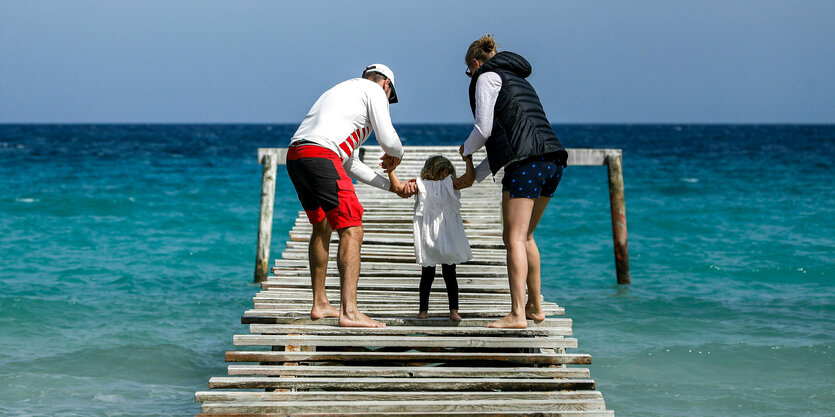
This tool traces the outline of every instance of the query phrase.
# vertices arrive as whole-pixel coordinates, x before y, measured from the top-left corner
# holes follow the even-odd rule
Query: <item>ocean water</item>
[[[835,126],[559,125],[554,127],[566,147],[622,147],[632,286],[616,285],[605,167],[569,167],[536,235],[543,257],[543,293],[567,309],[582,351],[593,355],[592,374],[609,407],[620,416],[835,416],[835,185]],[[192,415],[200,411],[192,393],[206,389],[209,377],[225,375],[224,351],[232,348],[232,335],[248,330],[239,321],[258,287],[252,283],[260,192],[260,172],[255,148],[285,146],[295,125],[0,125],[0,415],[120,416],[125,415]],[[289,180],[279,169],[272,254],[280,254],[299,207]],[[397,127],[406,145],[458,144],[468,135],[468,125],[406,125]]]

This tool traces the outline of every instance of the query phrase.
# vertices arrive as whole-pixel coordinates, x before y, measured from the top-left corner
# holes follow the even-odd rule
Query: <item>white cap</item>
[[[380,64],[373,64],[366,67],[363,71],[362,76],[369,72],[375,72],[380,74],[384,76],[389,79],[392,91],[391,97],[389,100],[390,103],[397,103],[398,100],[395,88],[395,84],[394,75],[392,71],[386,65]]]

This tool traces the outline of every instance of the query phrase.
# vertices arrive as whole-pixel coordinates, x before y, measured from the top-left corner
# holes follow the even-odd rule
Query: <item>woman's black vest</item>
[[[497,54],[478,68],[473,75],[469,88],[469,97],[472,110],[475,116],[475,88],[478,77],[485,72],[495,72],[501,77],[502,83],[494,109],[492,133],[485,143],[490,167],[493,174],[509,163],[529,157],[555,153],[557,160],[564,164],[567,160],[567,152],[561,144],[548,121],[540,101],[534,89],[526,79],[531,73],[531,67],[527,60],[515,53],[504,51]]]

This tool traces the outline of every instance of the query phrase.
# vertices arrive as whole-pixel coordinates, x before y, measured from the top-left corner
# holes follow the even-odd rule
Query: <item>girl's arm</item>
[[[404,187],[402,182],[401,182],[396,174],[394,169],[389,168],[388,174],[390,183],[390,191],[399,194],[403,192]]]
[[[466,166],[466,170],[464,175],[453,180],[453,189],[458,190],[470,187],[475,180],[475,170],[472,159],[472,155],[468,155],[464,158]]]
[[[388,173],[389,177],[390,187],[389,191],[396,193],[399,197],[403,198],[407,198],[412,196],[417,193],[416,179],[409,180],[405,182],[401,182],[394,170],[390,165],[385,168],[390,169]]]

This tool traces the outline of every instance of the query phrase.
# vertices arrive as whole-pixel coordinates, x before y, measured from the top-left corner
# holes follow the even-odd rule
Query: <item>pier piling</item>
[[[617,280],[618,284],[631,284],[631,279],[629,267],[625,205],[624,188],[622,169],[622,154],[619,152],[610,154],[606,157],[606,162],[608,169],[608,176],[613,237]]]

